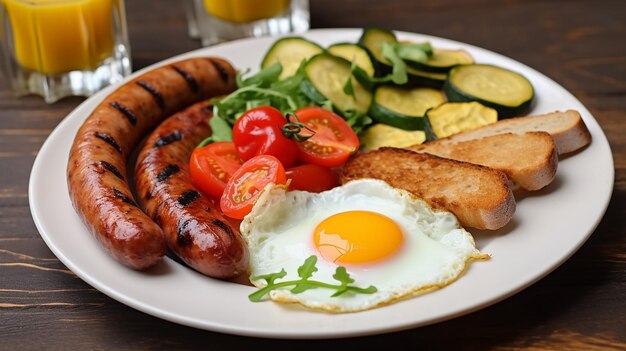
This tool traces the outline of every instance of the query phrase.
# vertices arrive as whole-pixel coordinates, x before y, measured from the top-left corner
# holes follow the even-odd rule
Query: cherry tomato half
[[[282,132],[283,126],[287,123],[286,119],[278,109],[270,106],[261,106],[249,110],[242,115],[236,122],[233,127],[233,140],[238,154],[244,160],[248,160],[257,155],[271,155],[279,159],[284,167],[291,167],[296,163],[298,154],[296,142],[284,136]]]
[[[260,193],[268,183],[285,184],[287,179],[285,173],[284,167],[276,157],[269,155],[260,155],[252,158],[244,163],[232,176],[226,185],[224,192],[220,201],[220,206],[223,213],[231,218],[242,219],[250,212]]]
[[[347,160],[349,156],[357,151],[359,147],[359,139],[352,129],[344,119],[331,111],[318,107],[305,107],[295,112],[300,122],[304,124],[315,132],[313,136],[304,142],[298,143],[299,159],[305,163],[318,165],[326,167],[336,167],[342,165]]]
[[[237,154],[233,142],[216,142],[203,147],[197,148],[193,151],[190,160],[190,174],[195,185],[208,195],[216,199],[220,198],[228,181],[232,175],[243,163]]]
[[[312,192],[319,192],[331,189],[339,185],[338,175],[332,170],[328,168],[311,164],[306,164],[291,168],[285,171],[288,179],[292,179],[289,185],[289,190],[302,190]]]

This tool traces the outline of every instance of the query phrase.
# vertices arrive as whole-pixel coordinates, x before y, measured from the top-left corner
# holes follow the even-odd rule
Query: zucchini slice
[[[371,118],[379,122],[395,127],[407,130],[423,130],[425,125],[424,120],[424,116],[427,110],[431,108],[439,105],[445,101],[445,97],[441,91],[434,89],[425,87],[409,88],[404,88],[391,85],[382,85],[377,88],[374,94],[374,101],[370,109],[369,114]]]
[[[439,89],[443,87],[447,77],[447,73],[430,72],[424,71],[414,68],[410,66],[407,66],[408,81],[411,86],[424,86]]]
[[[383,43],[387,42],[398,43],[397,39],[394,33],[388,30],[380,28],[365,28],[358,42],[358,43],[368,49],[373,56],[375,60],[379,63],[379,67],[377,67],[377,75],[385,75],[390,68],[390,63],[382,54],[382,49]]]
[[[431,109],[426,112],[426,123],[425,130],[427,140],[433,140],[444,137],[464,131],[478,128],[488,124],[495,123],[498,118],[498,114],[496,110],[485,106],[477,102],[448,102]]]
[[[357,66],[353,69],[353,75],[367,88],[371,90],[375,86],[371,78],[375,76],[375,60],[367,49],[359,44],[347,43],[339,43],[330,46],[326,51],[333,55],[344,58]]]
[[[457,66],[450,71],[444,86],[444,90],[449,101],[463,102],[468,101],[477,101],[496,110],[501,118],[505,118],[524,115],[531,109],[534,96],[534,88],[527,78],[520,74],[501,67],[484,64],[470,64]]]
[[[473,57],[467,52],[463,50],[455,50],[433,49],[433,53],[426,62],[406,61],[408,65],[410,65],[417,69],[428,72],[432,72],[445,73],[457,65],[474,63]]]
[[[374,150],[384,146],[402,148],[423,143],[425,140],[425,132],[420,130],[408,131],[380,123],[378,123],[368,128],[364,133],[361,139],[361,141],[365,150]]]
[[[372,98],[372,93],[351,75],[351,63],[347,60],[325,52],[314,56],[308,60],[304,68],[305,75],[306,77],[301,84],[301,91],[317,103],[323,103],[329,99],[332,103],[334,108],[340,113],[350,110],[355,110],[361,113],[367,113],[371,104]],[[344,92],[344,86],[350,78],[353,89],[353,95],[349,95]]]
[[[375,72],[374,64],[371,55],[368,50],[364,47],[357,44],[349,43],[338,43],[330,46],[327,50],[330,54],[343,58],[351,62],[353,62],[366,73],[369,77],[373,77]]]
[[[265,55],[261,64],[261,68],[267,67],[277,62],[281,64],[283,69],[279,79],[283,79],[295,74],[302,62],[303,61],[315,55],[324,51],[322,47],[315,43],[301,37],[286,37],[278,40],[272,45]]]

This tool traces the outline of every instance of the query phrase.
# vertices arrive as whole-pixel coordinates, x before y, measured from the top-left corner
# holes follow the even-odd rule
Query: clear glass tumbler
[[[126,26],[124,0],[1,0],[0,5],[0,58],[4,75],[13,91],[18,95],[37,94],[43,96],[46,102],[51,103],[66,96],[90,96],[105,86],[120,80],[131,73],[130,57]]]
[[[187,20],[188,30],[188,34],[191,38],[196,39],[200,38],[199,37],[198,25],[197,18],[195,8],[195,0],[184,0],[185,13]]]
[[[195,16],[188,16],[188,19],[195,18],[199,36],[204,46],[210,45],[220,42],[249,37],[257,37],[261,36],[304,32],[310,28],[309,0],[194,0]]]

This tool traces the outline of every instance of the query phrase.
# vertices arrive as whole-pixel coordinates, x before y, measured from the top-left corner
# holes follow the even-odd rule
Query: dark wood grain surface
[[[56,259],[40,237],[31,217],[27,192],[30,169],[40,147],[53,128],[84,99],[69,98],[48,106],[38,97],[14,98],[9,91],[4,76],[0,82],[0,350],[69,349],[85,350],[204,349],[235,350],[250,349],[365,349],[395,345],[399,348],[431,350],[459,349],[464,350],[626,350],[626,20],[626,2],[622,0],[587,1],[541,0],[419,0],[311,0],[312,26],[316,28],[377,26],[429,34],[466,42],[498,52],[535,68],[561,84],[583,102],[599,122],[610,141],[616,168],[614,192],[606,214],[591,237],[573,257],[541,281],[503,302],[463,317],[422,328],[384,335],[348,339],[307,341],[267,340],[219,334],[181,326],[146,315],[113,300],[83,282]],[[126,0],[133,68],[138,69],[174,55],[198,48],[200,43],[188,38],[182,6],[177,0]]]

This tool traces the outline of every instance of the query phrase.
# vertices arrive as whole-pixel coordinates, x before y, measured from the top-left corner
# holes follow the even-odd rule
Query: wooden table
[[[0,84],[0,315],[0,349],[112,349],[116,350],[210,348],[217,346],[230,350],[275,348],[340,349],[410,345],[415,349],[513,350],[517,349],[584,350],[626,349],[626,114],[626,2],[619,0],[590,1],[514,0],[503,2],[493,0],[389,1],[367,0],[311,0],[312,26],[316,28],[378,26],[441,36],[487,48],[518,60],[544,73],[567,88],[586,105],[601,125],[611,144],[616,168],[614,194],[605,216],[587,243],[566,263],[535,285],[496,305],[460,318],[430,326],[386,335],[350,339],[302,342],[267,340],[218,334],[176,325],[139,312],[109,298],[80,280],[57,260],[41,239],[31,217],[27,193],[29,173],[37,152],[52,129],[73,109],[82,102],[83,98],[70,98],[49,106],[37,97],[14,98],[8,90],[4,77]],[[134,69],[138,69],[176,54],[199,48],[199,43],[188,38],[182,6],[178,2],[167,0],[128,0],[126,3]]]

